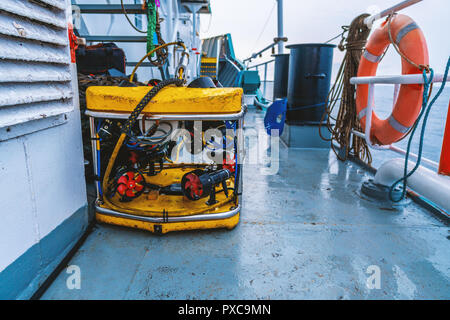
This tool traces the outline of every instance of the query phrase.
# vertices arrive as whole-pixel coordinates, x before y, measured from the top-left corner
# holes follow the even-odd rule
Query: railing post
[[[444,175],[450,175],[450,100],[449,102],[449,106],[447,116],[446,124],[443,141],[440,160],[438,173]]]
[[[268,63],[265,63],[264,68],[265,66],[264,71],[264,98],[266,95],[266,91],[267,75],[267,67]]]

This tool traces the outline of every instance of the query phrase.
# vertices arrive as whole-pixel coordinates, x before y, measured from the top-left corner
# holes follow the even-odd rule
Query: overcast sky
[[[271,43],[277,34],[277,19],[276,0],[211,0],[212,15],[201,15],[201,37],[204,38],[231,32],[237,57],[243,59]],[[340,33],[342,25],[348,25],[356,15],[370,11],[382,10],[402,1],[400,0],[284,0],[284,33],[289,39],[288,43],[324,42]],[[450,30],[448,23],[450,8],[450,0],[424,0],[424,1],[402,11],[401,13],[411,16],[423,30],[429,47],[431,66],[438,72],[443,73],[450,51]],[[400,59],[392,47],[379,68],[379,73],[392,74],[401,72]],[[342,54],[336,48],[334,60],[335,67],[341,60]],[[271,59],[269,50],[259,62]],[[266,21],[268,22],[263,32]]]

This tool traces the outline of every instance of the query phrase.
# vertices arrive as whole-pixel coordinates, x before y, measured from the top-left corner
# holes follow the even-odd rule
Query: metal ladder
[[[81,15],[81,25],[78,31],[78,35],[86,40],[86,42],[116,42],[139,43],[145,43],[147,39],[146,35],[139,36],[133,35],[129,36],[117,35],[91,35],[88,30],[84,22],[83,17],[84,14],[123,14],[122,8],[120,4],[77,4],[76,0],[72,0],[72,6],[77,6]],[[128,14],[146,14],[145,10],[142,9],[142,5],[139,3],[134,4],[123,4]],[[150,62],[144,62],[140,66],[147,67],[154,67]],[[126,61],[126,66],[134,67],[138,62],[130,62]],[[136,3],[139,0],[135,0]]]
[[[76,6],[76,9],[80,15],[80,26],[76,35],[85,39],[87,43],[98,42],[111,42],[134,43],[147,43],[147,35],[131,35],[127,36],[123,35],[91,35],[83,19],[83,15],[92,14],[123,14],[123,10],[121,4],[78,4],[76,0],[71,0],[72,6]],[[142,7],[141,0],[134,0],[135,4],[124,4],[124,7],[128,15],[145,15],[146,11]],[[181,4],[187,6],[190,4],[199,4],[203,6],[198,13],[206,13],[210,11],[209,0],[181,0]],[[169,70],[167,62],[162,68],[159,68],[163,79],[169,77]],[[126,67],[136,67],[137,61],[126,61]],[[143,67],[156,67],[149,62],[144,62],[140,65]]]

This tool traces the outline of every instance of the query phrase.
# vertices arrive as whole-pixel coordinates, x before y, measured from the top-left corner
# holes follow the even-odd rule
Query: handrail
[[[350,83],[358,85],[359,84],[424,84],[423,74],[409,74],[407,75],[396,75],[374,76],[358,77],[354,77],[350,79]],[[444,74],[434,74],[432,82],[434,83],[439,82],[443,82],[444,78]],[[450,81],[450,74],[447,78],[447,81]]]
[[[247,66],[247,70],[254,68],[256,68],[259,74],[259,70],[258,67],[260,66],[264,66],[264,80],[261,82],[264,82],[263,93],[264,98],[266,98],[266,85],[268,81],[267,78],[267,65],[274,62],[276,60],[274,59],[267,61],[259,64],[248,67]]]
[[[406,150],[403,149],[393,145],[389,145],[387,149],[385,150],[389,150],[401,155],[406,155]],[[426,158],[422,156],[422,161],[435,169],[438,169],[439,165],[440,164],[432,160]],[[354,135],[364,139],[366,138],[365,134],[359,131],[353,129],[352,132]],[[409,157],[416,160],[418,159],[418,155],[414,153],[410,152]]]
[[[252,59],[256,58],[261,54],[266,51],[274,47],[277,43],[275,42],[273,43],[256,53],[253,53],[250,57],[245,59],[246,60],[243,60],[244,63],[248,61],[250,62]]]
[[[226,56],[222,57],[228,62],[239,72],[242,70],[235,64],[235,62]]]
[[[400,3],[382,11],[379,13],[368,17],[364,19],[364,23],[368,26],[372,26],[373,22],[377,20],[382,18],[399,11],[415,4],[422,1],[423,0],[405,0]]]
[[[283,38],[274,38],[274,42],[256,53],[254,53],[249,57],[242,61],[244,62],[244,63],[248,61],[250,62],[251,60],[256,58],[261,54],[277,45],[280,42],[286,42],[289,40],[285,37]]]
[[[247,67],[247,69],[258,68],[259,66],[266,65],[275,61],[275,59],[274,59],[267,61],[259,64]]]
[[[400,84],[424,84],[423,74],[411,74],[409,75],[381,76],[361,77],[354,77],[350,79],[350,83],[355,85],[368,84],[369,86],[366,120],[365,132],[363,133],[356,130],[352,130],[353,134],[364,139],[369,147],[373,149],[393,151],[400,154],[405,155],[406,151],[393,145],[381,146],[374,145],[370,140],[370,134],[372,122],[372,111],[374,107],[374,88],[376,84],[395,84],[397,89]],[[422,157],[423,162],[437,169],[439,168],[439,163],[426,158]],[[444,82],[444,75],[440,74],[436,74],[433,78],[433,82]],[[409,156],[416,159],[418,157],[415,153],[410,153]],[[394,104],[396,101],[396,95],[394,92]],[[446,81],[450,81],[450,76],[448,76]],[[399,90],[395,90],[396,93]]]

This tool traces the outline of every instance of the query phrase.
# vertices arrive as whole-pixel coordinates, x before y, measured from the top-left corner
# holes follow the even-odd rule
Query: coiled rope
[[[428,105],[428,101],[430,96],[430,89],[434,75],[434,72],[432,68],[423,68],[422,73],[423,71],[424,86],[422,108],[418,118],[413,127],[408,141],[407,150],[405,157],[404,173],[403,177],[394,182],[390,188],[389,195],[390,200],[394,202],[398,202],[405,198],[406,192],[407,179],[417,170],[421,163],[425,130],[431,108],[444,89],[446,84],[450,66],[450,58],[449,56],[447,63],[442,84],[439,90]],[[412,141],[416,130],[422,117],[423,117],[423,121],[421,130],[418,155],[416,164],[412,170],[408,173],[408,161],[410,153]],[[403,183],[402,195],[396,199],[393,196],[393,191],[398,184]],[[430,70],[430,76],[427,78],[427,70]]]
[[[320,124],[319,132],[322,139],[331,142],[331,147],[339,160],[346,161],[350,154],[371,165],[372,157],[368,147],[364,139],[352,134],[352,130],[362,131],[360,123],[357,117],[355,95],[356,88],[350,84],[350,78],[357,76],[359,64],[370,30],[364,22],[364,19],[370,14],[362,14],[354,19],[349,27],[343,26],[343,32],[337,37],[342,36],[341,42],[337,47],[342,51],[346,51],[345,55],[338,72],[334,83],[327,97],[327,105]],[[321,130],[323,124],[331,134],[331,138],[327,138],[322,135]],[[338,115],[335,119],[332,115],[333,111],[337,104],[340,100]],[[336,150],[334,140],[340,146],[341,151]],[[347,37],[343,36],[347,31]],[[326,119],[326,123],[322,124]]]

